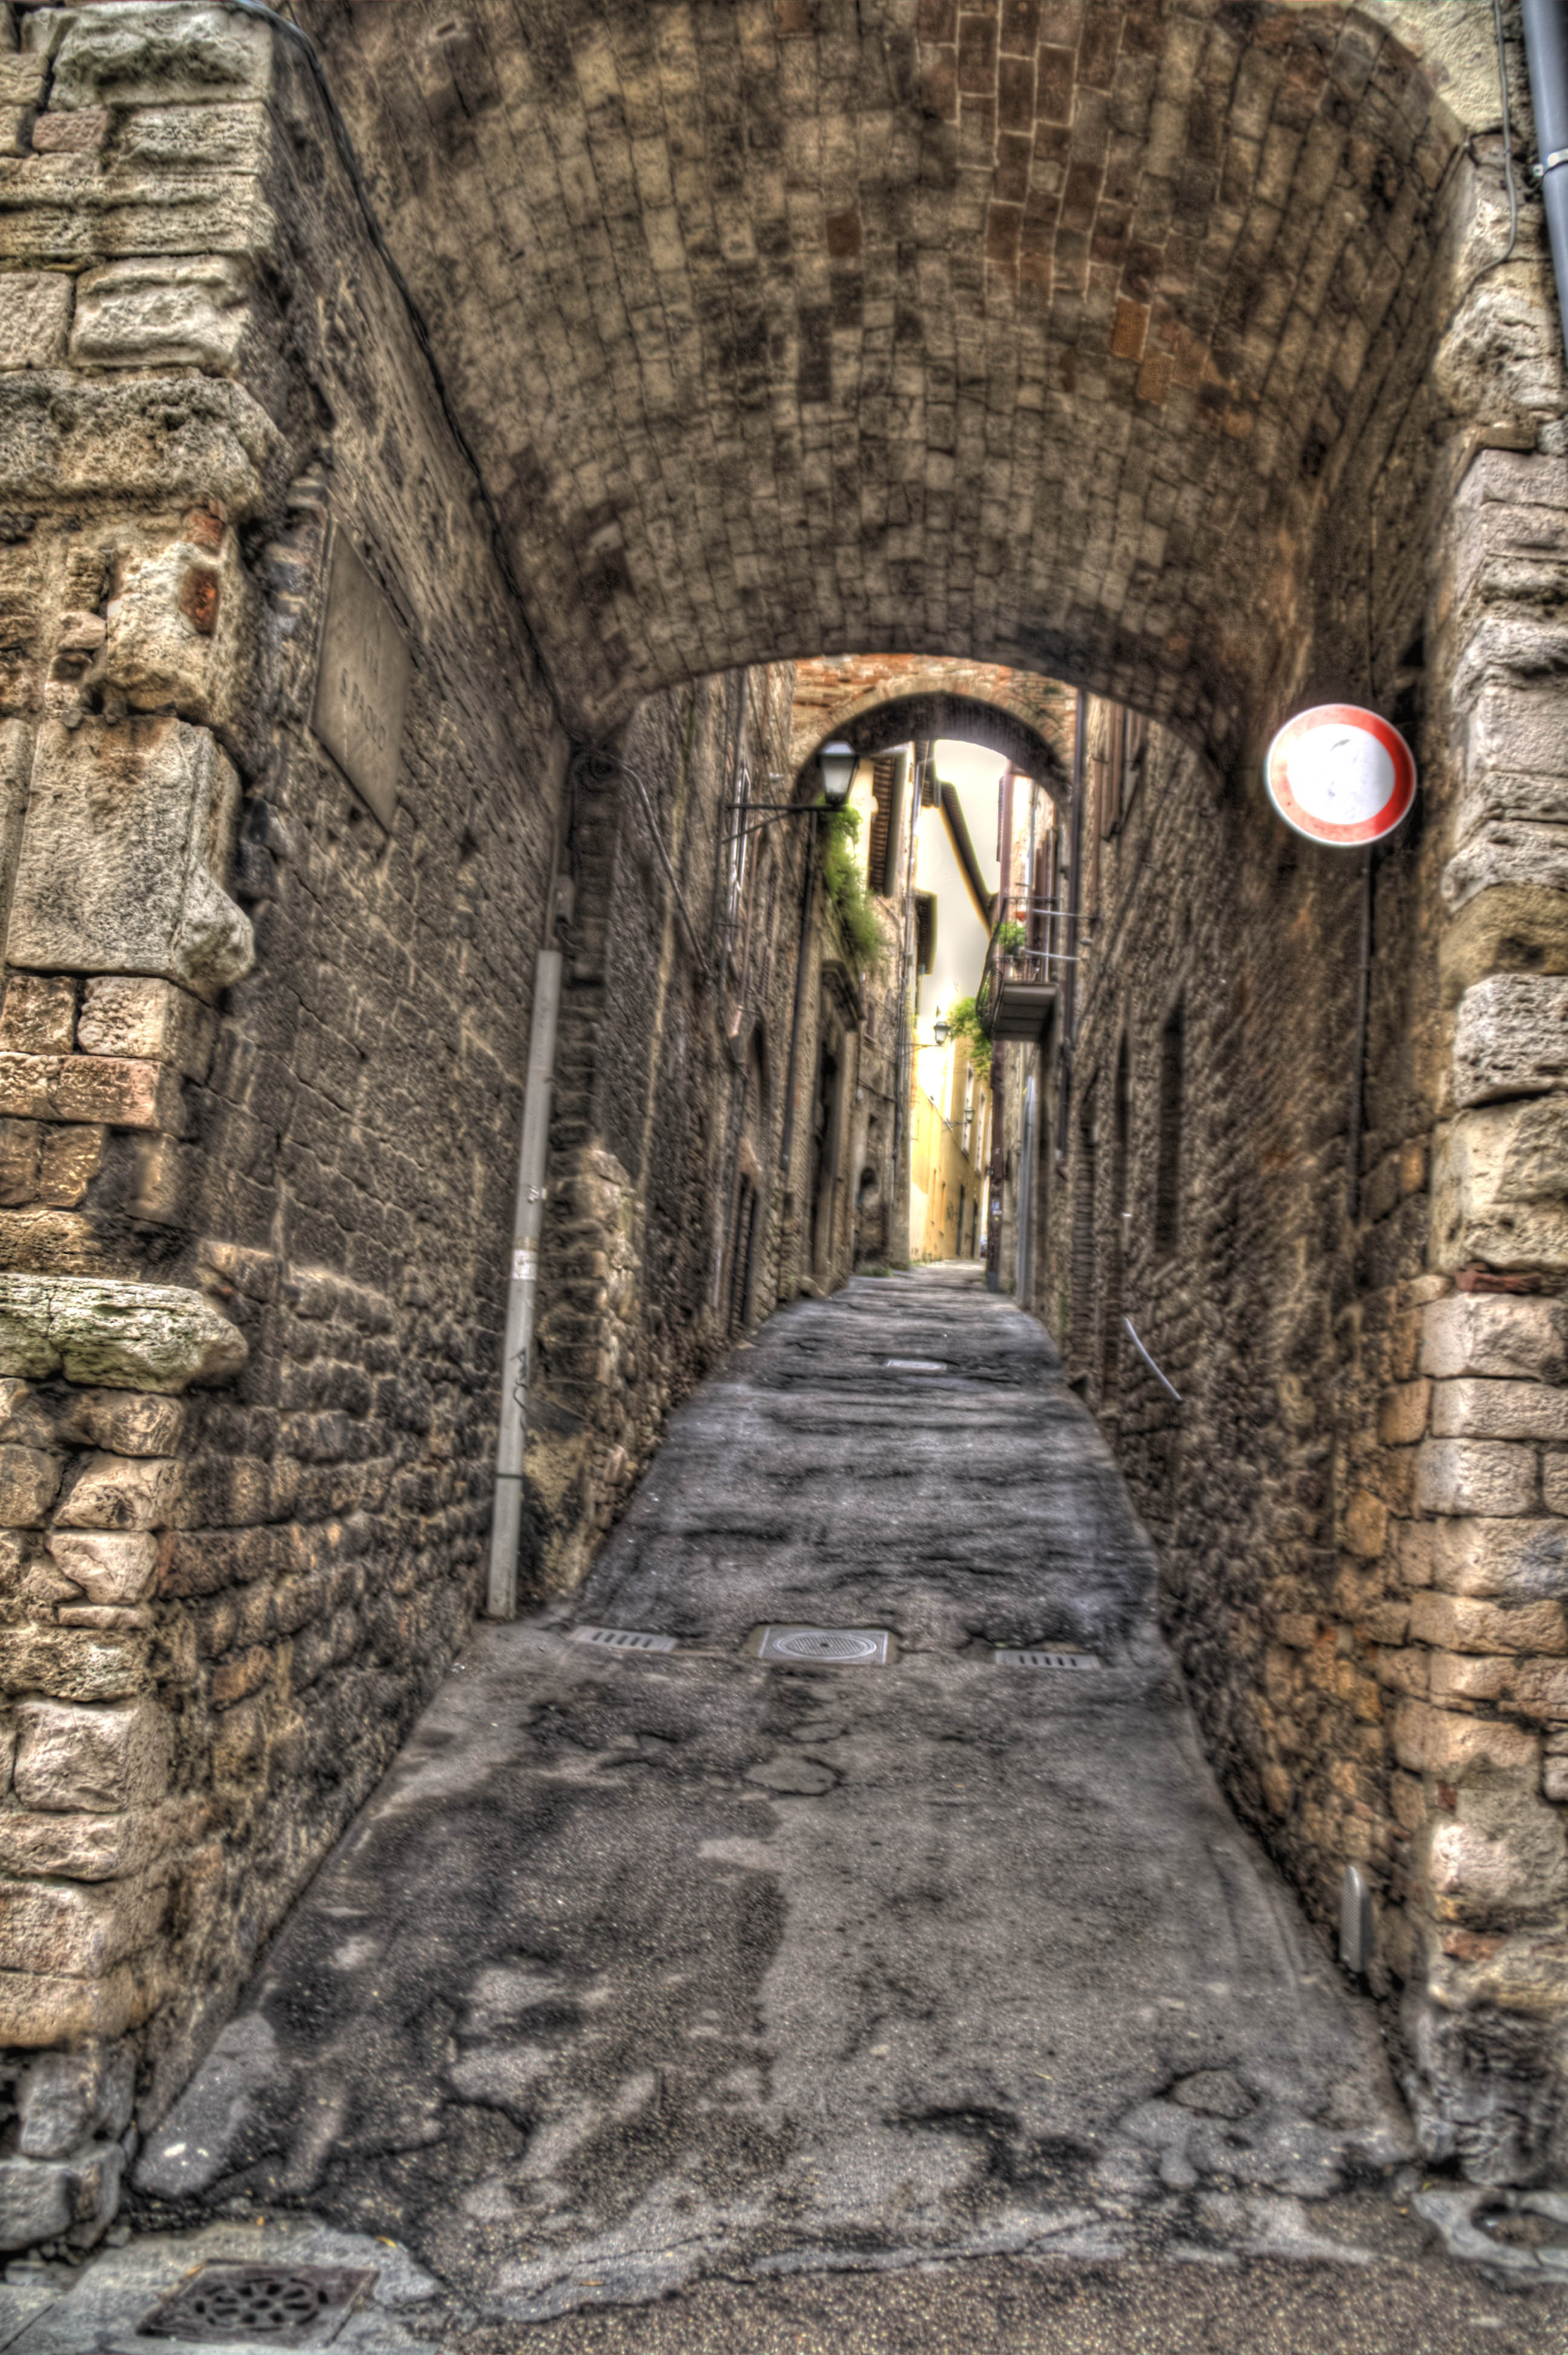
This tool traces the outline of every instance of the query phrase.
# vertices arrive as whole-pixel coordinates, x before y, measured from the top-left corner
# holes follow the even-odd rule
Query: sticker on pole
[[[1363,846],[1391,834],[1409,814],[1416,793],[1416,770],[1412,753],[1399,732],[1376,713],[1353,706],[1334,704],[1311,709],[1292,719],[1274,738],[1264,761],[1265,787],[1278,814],[1298,833],[1319,843],[1345,847]]]

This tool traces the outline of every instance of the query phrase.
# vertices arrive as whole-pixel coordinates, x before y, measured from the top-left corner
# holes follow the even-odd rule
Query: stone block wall
[[[1424,634],[1407,598],[1389,597],[1371,678],[1348,667],[1340,688],[1400,716],[1422,762],[1419,811],[1371,863],[1289,837],[1248,775],[1222,779],[1163,730],[1119,830],[1098,844],[1103,887],[1089,926],[1066,1134],[1057,1135],[1046,1307],[1080,1381],[1111,1431],[1166,1561],[1166,1616],[1226,1788],[1288,1869],[1332,1939],[1344,1867],[1357,1865],[1375,1891],[1374,1990],[1390,2000],[1424,2152],[1483,2182],[1551,2179],[1568,2163],[1568,1490],[1561,1024],[1562,903],[1552,866],[1566,736],[1550,717],[1568,536],[1568,476],[1552,451],[1489,447],[1465,432],[1428,475],[1412,467],[1406,528],[1430,550]],[[1175,1404],[1147,1372],[1119,1327],[1127,1313],[1183,1398]],[[1357,996],[1362,890],[1370,891],[1370,974],[1363,1028]],[[1164,1070],[1170,1025],[1182,1039],[1176,1105]],[[1173,1222],[1161,1211],[1162,1165],[1178,1176]]]
[[[821,870],[810,821],[755,807],[789,802],[794,778],[788,761],[795,668],[780,665],[711,679],[645,704],[611,748],[585,754],[571,768],[567,858],[573,907],[560,1027],[527,1461],[532,1592],[560,1593],[577,1582],[651,1457],[668,1412],[773,1305],[844,1281],[863,1245],[857,1198],[892,1193],[901,913],[888,915],[882,964],[864,971],[818,872],[806,900],[807,860]],[[833,1234],[818,1263],[811,1259],[812,1124],[823,1051],[836,1054],[841,1110],[826,1178]]]
[[[738,865],[729,801],[749,782],[752,799],[776,799],[791,696],[790,666],[710,680],[646,705],[609,750],[583,756],[571,772],[569,858],[573,903],[558,1055],[546,1231],[527,1464],[536,1593],[561,1593],[576,1582],[645,1467],[668,1412],[779,1295],[779,1192],[773,1181],[784,1114],[780,1079],[790,1032],[805,828],[798,820],[751,838]],[[743,1153],[760,1199],[750,1289],[741,1300],[731,1279]]]
[[[1343,1870],[1357,1865],[1375,1897],[1371,1986],[1388,2000],[1424,2151],[1481,2181],[1545,2180],[1568,2166],[1568,1880],[1565,1875],[1562,1468],[1565,1165],[1558,1144],[1563,975],[1561,619],[1568,532],[1568,392],[1539,209],[1527,201],[1513,250],[1496,140],[1481,139],[1439,190],[1430,272],[1405,274],[1398,327],[1366,372],[1328,460],[1299,631],[1251,723],[1248,760],[1224,773],[1158,728],[1137,794],[1108,834],[1089,815],[1078,1023],[1050,1175],[1045,1305],[1077,1379],[1110,1429],[1166,1561],[1165,1613],[1221,1776],[1334,1937]],[[1412,819],[1370,859],[1299,842],[1271,815],[1253,765],[1284,717],[1322,700],[1366,702],[1394,719],[1416,751],[1423,792]],[[1183,1398],[1178,1406],[1148,1374],[1120,1326],[1128,1314]]]
[[[0,233],[0,827],[6,971],[0,1039],[0,1656],[6,1702],[0,1736],[0,2072],[12,2102],[0,2147],[0,2242],[91,2241],[110,2217],[134,2129],[165,2105],[289,1902],[382,1770],[473,1614],[485,1556],[507,1238],[535,948],[540,943],[568,748],[429,368],[357,209],[307,78],[266,29],[215,9],[130,6],[0,15],[0,79],[15,99]],[[334,534],[351,543],[409,651],[407,716],[392,825],[382,826],[309,725]]]
[[[793,1171],[805,1167],[825,971],[847,954],[820,891],[795,1026],[806,827],[771,828],[732,873],[727,801],[788,797],[789,665],[655,698],[600,751],[570,739],[432,373],[336,156],[317,93],[288,45],[220,9],[130,5],[0,16],[16,113],[0,226],[0,2245],[92,2242],[111,2218],[137,2133],[166,2107],[272,1929],[380,1774],[464,1636],[484,1581],[517,1153],[536,953],[549,934],[567,960],[530,1430],[524,1593],[569,1587],[626,1498],[672,1404],[798,1277],[791,1186],[776,1178],[794,1084]],[[347,542],[409,657],[403,731],[389,825],[328,754],[312,722],[336,549]]]

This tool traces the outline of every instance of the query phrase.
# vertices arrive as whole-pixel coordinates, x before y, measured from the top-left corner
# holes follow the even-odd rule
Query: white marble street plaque
[[[383,826],[390,833],[395,820],[405,708],[411,666],[408,650],[393,613],[342,529],[334,532],[331,572],[311,726]]]

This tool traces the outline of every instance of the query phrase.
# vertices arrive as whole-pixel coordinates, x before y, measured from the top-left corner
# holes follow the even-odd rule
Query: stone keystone
[[[197,1293],[183,1288],[112,1279],[0,1274],[0,1374],[41,1380],[60,1372],[71,1382],[124,1390],[178,1392],[193,1382],[214,1383],[237,1374],[249,1354],[244,1337]]]

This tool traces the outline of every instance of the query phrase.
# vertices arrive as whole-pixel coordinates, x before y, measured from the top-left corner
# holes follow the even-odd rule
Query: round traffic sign
[[[1413,756],[1399,733],[1377,713],[1349,705],[1333,704],[1311,709],[1291,719],[1275,736],[1264,760],[1264,782],[1272,803],[1287,824],[1308,839],[1345,847],[1365,845],[1392,833],[1410,812],[1417,786]]]

